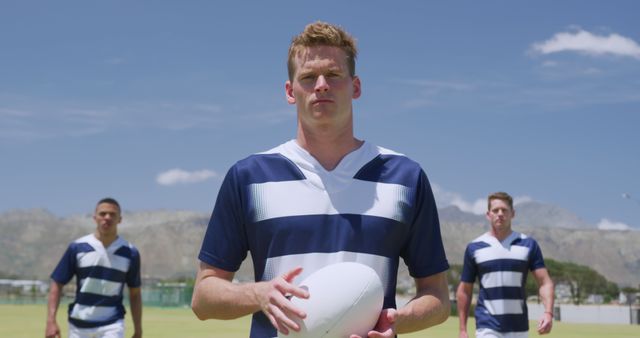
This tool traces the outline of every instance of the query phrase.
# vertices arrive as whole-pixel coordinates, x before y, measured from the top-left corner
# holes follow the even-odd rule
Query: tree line
[[[638,288],[630,287],[621,288],[615,283],[608,280],[602,275],[588,266],[581,265],[570,262],[562,262],[546,258],[545,264],[555,285],[564,284],[568,286],[571,294],[571,303],[578,305],[584,303],[589,295],[601,295],[605,303],[609,303],[618,298],[621,291],[628,295],[634,295],[640,291]],[[449,282],[456,286],[459,284],[462,265],[453,264],[448,273]],[[535,279],[531,273],[527,277],[526,290],[527,297],[538,295],[538,288]]]

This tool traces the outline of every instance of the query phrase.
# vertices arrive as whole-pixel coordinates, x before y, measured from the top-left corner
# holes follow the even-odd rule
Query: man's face
[[[95,213],[93,217],[95,221],[97,226],[98,232],[103,235],[110,235],[117,234],[117,226],[121,220],[121,216],[119,208],[115,205],[108,203],[102,203],[97,205]]]
[[[286,91],[287,99],[290,104],[296,104],[300,122],[309,125],[325,125],[342,126],[344,122],[351,123],[352,101],[360,96],[360,82],[357,76],[351,77],[348,70],[346,53],[339,48],[328,46],[314,46],[305,49],[294,57],[295,70],[293,80],[286,83]]]
[[[500,230],[509,230],[511,227],[511,221],[515,215],[513,210],[510,207],[507,202],[500,199],[492,199],[490,202],[490,207],[486,215],[487,218],[490,222],[493,229]]]

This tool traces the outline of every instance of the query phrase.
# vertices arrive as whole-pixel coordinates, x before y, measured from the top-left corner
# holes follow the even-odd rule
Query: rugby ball
[[[352,334],[356,334],[362,337],[367,337],[367,333],[375,327],[383,306],[384,295],[383,286],[377,273],[367,265],[353,262],[342,262],[329,265],[314,272],[302,281],[299,286],[308,290],[310,297],[306,299],[292,297],[291,302],[307,314],[306,318],[302,319],[296,317],[292,318],[302,329],[297,332],[290,329],[288,335],[278,332],[278,338],[347,338]]]

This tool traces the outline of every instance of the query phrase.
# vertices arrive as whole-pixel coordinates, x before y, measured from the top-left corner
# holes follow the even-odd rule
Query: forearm
[[[461,281],[456,291],[456,297],[457,309],[459,320],[459,327],[460,337],[467,337],[467,325],[470,308],[473,292],[473,284]]]
[[[450,303],[448,297],[437,297],[433,295],[422,295],[413,299],[404,306],[398,310],[398,316],[396,320],[396,333],[401,334],[422,330],[440,324],[446,320],[450,311]]]
[[[130,294],[130,305],[133,323],[134,327],[134,331],[141,333],[142,331],[142,298],[141,293],[142,292],[138,291]]]
[[[459,319],[459,332],[467,332],[467,324],[470,306],[471,297],[463,293],[458,293],[457,296],[457,300],[456,302]]]
[[[546,268],[540,268],[532,271],[538,285],[538,292],[541,299],[544,305],[545,311],[553,315],[554,299],[554,284]]]
[[[217,277],[210,276],[199,280],[195,287],[192,302],[192,309],[198,318],[202,320],[209,319],[235,319],[261,310],[259,302],[256,296],[255,288],[257,288],[259,283],[255,283],[237,284],[227,280]]]
[[[398,314],[396,320],[396,333],[408,333],[424,329],[442,323],[448,318],[450,311],[450,303],[448,295],[448,290],[445,272],[422,279],[417,284],[417,292],[416,296],[404,306],[398,309]]]
[[[534,271],[534,275],[539,285],[539,294],[544,305],[545,311],[538,323],[538,327],[537,329],[538,333],[542,335],[547,334],[551,331],[553,324],[554,291],[554,285],[546,269],[539,269]]]
[[[539,291],[539,295],[541,299],[543,304],[544,304],[545,312],[548,312],[553,315],[554,301],[554,286],[550,280],[544,284],[540,286]]]
[[[50,288],[48,296],[47,311],[47,322],[56,322],[57,310],[58,310],[61,294],[62,286],[54,281],[51,281]]]
[[[48,296],[47,309],[47,319],[45,329],[45,337],[50,338],[60,337],[60,330],[57,321],[56,317],[63,285],[56,282],[52,280],[50,284],[50,288]]]

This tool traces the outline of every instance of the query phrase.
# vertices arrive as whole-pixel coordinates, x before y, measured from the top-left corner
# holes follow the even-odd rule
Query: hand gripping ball
[[[369,330],[373,329],[382,310],[384,295],[383,286],[377,273],[367,265],[353,262],[343,262],[329,265],[316,271],[303,280],[298,286],[308,289],[310,297],[305,299],[295,297],[291,299],[292,303],[306,312],[307,317],[302,320],[296,317],[292,318],[302,327],[298,333],[290,329],[288,336],[279,332],[279,338],[348,338],[351,334],[355,334],[366,337]]]

